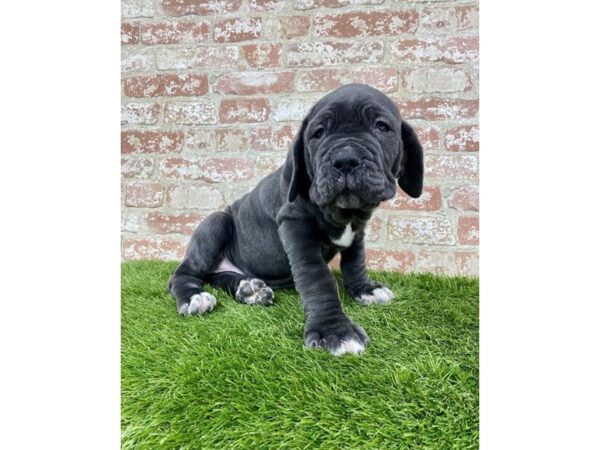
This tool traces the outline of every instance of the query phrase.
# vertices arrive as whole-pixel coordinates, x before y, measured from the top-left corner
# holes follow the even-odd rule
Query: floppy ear
[[[305,118],[296,136],[291,150],[287,157],[285,169],[287,173],[291,169],[291,176],[288,194],[288,201],[290,202],[294,201],[300,192],[308,192],[310,185],[310,180],[307,172],[304,155],[304,132],[305,132],[308,120]]]
[[[403,145],[403,151],[398,178],[398,184],[405,193],[414,198],[418,198],[422,194],[424,169],[423,158],[423,152],[422,147],[412,127],[406,122],[402,120],[401,127],[401,137]]]

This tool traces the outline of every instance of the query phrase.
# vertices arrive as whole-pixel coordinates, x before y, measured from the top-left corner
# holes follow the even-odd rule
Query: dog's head
[[[423,180],[423,159],[422,148],[415,133],[409,125],[401,119],[398,109],[391,99],[379,91],[366,85],[352,84],[340,88],[324,97],[314,105],[302,124],[286,162],[286,172],[292,172],[287,200],[294,201],[298,195],[302,195],[323,209],[344,210],[372,210],[382,201],[392,198],[396,190],[396,183],[409,195],[415,198],[421,196]]]

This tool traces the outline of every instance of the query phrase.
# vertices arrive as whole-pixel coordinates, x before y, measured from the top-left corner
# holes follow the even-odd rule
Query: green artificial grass
[[[452,449],[478,449],[478,279],[372,272],[373,279],[386,283],[397,295],[392,305],[359,306],[340,289],[345,312],[366,330],[371,339],[365,354],[334,357],[325,351],[303,348],[303,312],[295,290],[276,291],[274,307],[240,305],[222,291],[207,288],[219,301],[213,313],[204,316],[179,317],[165,286],[175,263],[153,262],[130,262],[122,265],[122,448],[127,449]]]

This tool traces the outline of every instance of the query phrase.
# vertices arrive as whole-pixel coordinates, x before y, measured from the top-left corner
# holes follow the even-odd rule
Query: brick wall
[[[478,6],[477,2],[361,0],[122,0],[122,253],[124,259],[180,259],[192,229],[208,213],[222,208],[252,188],[258,180],[281,164],[303,116],[317,99],[342,84],[359,81],[377,87],[395,99],[404,118],[414,125],[425,148],[426,185],[423,196],[416,201],[400,193],[377,211],[368,228],[369,267],[377,269],[478,274]]]

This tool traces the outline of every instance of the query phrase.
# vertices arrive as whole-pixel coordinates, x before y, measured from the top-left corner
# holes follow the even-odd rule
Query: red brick
[[[352,42],[305,42],[297,44],[291,44],[287,46],[287,56],[286,65],[293,67],[300,66],[309,67],[325,65],[360,64],[358,63],[372,64],[376,64],[381,62],[383,58],[383,43],[363,40],[356,40]]]
[[[169,158],[161,162],[161,170],[164,177],[201,180],[212,182],[230,182],[249,179],[253,177],[254,173],[254,161],[250,159],[238,158],[213,158],[194,160],[179,158]]]
[[[223,206],[223,198],[219,189],[210,186],[191,184],[179,184],[177,185],[169,185],[167,189],[167,202],[170,207],[175,209],[198,210],[205,210],[212,211],[219,209]]]
[[[255,127],[250,130],[249,139],[249,145],[252,150],[263,151],[287,151],[290,147],[293,141],[297,128],[290,125],[284,125],[279,127],[263,126]]]
[[[146,222],[151,230],[159,234],[167,234],[176,233],[190,235],[193,231],[203,218],[203,216],[194,213],[168,214],[157,212],[152,212],[147,215]]]
[[[123,154],[136,153],[175,153],[181,151],[183,144],[183,133],[176,131],[143,131],[134,130],[130,131],[123,131],[121,134],[121,151]]]
[[[251,44],[242,46],[242,50],[245,58],[249,66],[258,68],[271,67],[279,66],[279,62],[281,53],[281,45],[277,44]]]
[[[448,120],[469,119],[476,118],[479,110],[479,100],[452,99],[434,98],[423,98],[416,100],[409,100],[401,101],[398,105],[402,114],[404,119],[441,120]]]
[[[185,252],[186,245],[183,241],[148,238],[127,238],[122,241],[123,251],[123,260],[130,260],[157,259],[162,260],[181,260]]]
[[[441,62],[452,64],[477,61],[479,56],[479,42],[478,37],[457,37],[455,38],[429,39],[405,39],[394,42],[391,46],[391,55],[396,61]]]
[[[376,67],[372,68],[338,69],[316,69],[309,71],[299,73],[297,77],[296,86],[298,91],[303,92],[326,92],[337,88],[343,85],[353,83],[361,83],[370,85],[384,92],[393,92],[397,90],[398,82],[398,72],[395,68],[383,67]]]
[[[125,205],[133,207],[147,207],[152,208],[161,206],[163,203],[163,184],[156,182],[137,182],[139,183],[130,184],[125,187]]]
[[[372,249],[366,249],[366,264],[368,269],[373,270],[387,271],[404,272],[411,272],[414,270],[415,262],[415,256],[413,252],[405,250],[394,250]]]
[[[477,155],[469,154],[458,154],[452,154],[426,155],[424,164],[425,168],[425,177],[427,178],[457,180],[478,180],[478,160]]]
[[[137,44],[139,41],[139,34],[140,28],[138,24],[127,23],[123,23],[121,26],[121,44],[126,45],[133,44]]]
[[[123,177],[128,178],[148,178],[151,176],[153,169],[153,160],[149,158],[121,158],[121,173]]]
[[[442,195],[439,187],[425,186],[422,194],[418,199],[414,199],[405,194],[401,189],[397,190],[396,196],[392,199],[382,203],[380,206],[385,209],[404,210],[421,211],[436,211],[440,209],[442,205]]]
[[[151,125],[157,123],[161,108],[159,103],[126,103],[121,105],[121,125]]]
[[[374,217],[370,219],[365,228],[365,241],[370,242],[374,242],[380,240],[381,234],[383,224],[383,220],[379,217]]]
[[[209,36],[209,27],[208,22],[170,22],[166,23],[151,23],[143,24],[141,28],[141,40],[143,44],[151,45],[160,44],[193,43],[201,42],[207,40]]]
[[[419,126],[413,127],[417,135],[419,140],[423,147],[424,151],[435,151],[439,150],[441,141],[440,130],[438,126],[434,125],[427,125],[423,127]]]
[[[293,8],[299,10],[307,10],[312,9],[318,7],[324,7],[335,8],[344,6],[355,5],[371,5],[382,4],[386,0],[294,0],[293,4]]]
[[[245,129],[235,129],[223,128],[215,130],[215,141],[217,150],[224,151],[242,151],[247,149],[248,145],[248,137]]]
[[[272,116],[274,120],[278,122],[285,121],[302,121],[312,107],[313,107],[317,100],[316,98],[304,97],[281,97],[276,100]]]
[[[248,0],[248,8],[252,11],[277,11],[281,10],[286,7],[287,0]]]
[[[463,216],[458,218],[458,235],[459,243],[465,245],[479,245],[479,217],[467,216]]]
[[[452,251],[430,250],[422,250],[416,256],[416,268],[417,272],[430,272],[449,275],[478,276],[478,253],[473,251]]]
[[[269,174],[277,169],[282,166],[286,159],[285,155],[277,156],[263,155],[259,155],[256,166],[256,172],[255,174],[257,178],[261,178]]]
[[[307,36],[309,32],[310,28],[310,18],[305,16],[289,16],[285,17],[279,17],[279,24],[281,31],[281,37],[284,39],[289,39],[299,37]]]
[[[479,187],[476,185],[471,185],[469,186],[463,186],[453,190],[448,198],[448,206],[461,211],[479,211]]]
[[[396,35],[406,33],[413,33],[417,30],[418,13],[414,10],[402,10],[398,11],[351,12],[337,15],[319,15],[314,18],[313,32],[315,36],[339,37],[344,38],[368,36]]]
[[[213,38],[215,42],[223,43],[226,42],[236,42],[256,39],[260,37],[262,32],[262,18],[242,17],[242,18],[228,19],[215,24],[213,32]]]
[[[239,55],[239,51],[238,47],[226,46],[215,47],[200,46],[192,48],[163,48],[156,53],[158,70],[182,70],[191,69],[228,68],[237,66]]]
[[[165,122],[186,125],[191,125],[212,124],[216,123],[216,114],[215,107],[211,100],[206,99],[206,100],[191,102],[173,102],[165,104]]]
[[[294,72],[240,72],[238,73],[230,73],[219,77],[215,85],[215,91],[222,94],[230,94],[247,95],[260,94],[283,93],[293,91]]]
[[[124,88],[125,96],[133,97],[192,96],[200,96],[205,95],[208,91],[208,79],[206,75],[200,75],[184,74],[180,75],[161,75],[141,76],[125,78]]]
[[[446,139],[446,149],[450,151],[465,151],[469,152],[474,151],[479,151],[479,127],[475,124],[470,126],[462,126],[453,128],[447,131],[445,141]]]
[[[462,5],[460,6],[434,6],[424,8],[421,17],[421,26],[422,30],[432,32],[451,32],[459,30],[465,30],[476,29],[478,26],[478,5]]]
[[[472,90],[472,84],[469,76],[463,69],[447,68],[418,68],[414,69],[405,70],[402,75],[403,85],[405,91],[417,93],[458,92],[464,92]]]
[[[219,117],[221,123],[244,123],[263,122],[268,119],[270,111],[270,105],[268,99],[264,98],[257,98],[253,99],[222,99],[220,103]]]
[[[162,0],[162,6],[165,13],[173,16],[196,15],[214,15],[218,14],[231,13],[239,10],[242,0]]]
[[[388,239],[395,241],[401,241],[405,243],[441,245],[451,245],[455,244],[455,238],[452,232],[452,227],[448,218],[440,216],[390,216],[388,219]]]

